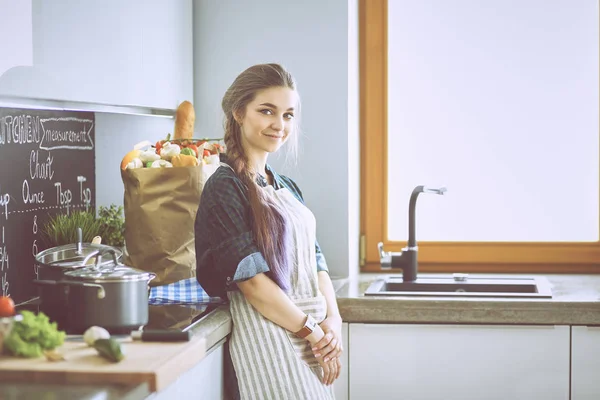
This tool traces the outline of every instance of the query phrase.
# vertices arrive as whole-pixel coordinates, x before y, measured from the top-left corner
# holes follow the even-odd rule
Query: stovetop
[[[186,331],[190,329],[212,311],[223,303],[200,303],[190,305],[176,304],[154,305],[149,305],[149,318],[148,323],[143,327],[146,329],[162,329]],[[34,300],[25,304],[18,305],[16,308],[17,312],[24,310],[28,310],[34,312],[39,312],[39,302]],[[58,322],[57,324],[59,329],[64,331],[68,334],[82,334],[82,332],[77,332],[72,330],[67,326]]]

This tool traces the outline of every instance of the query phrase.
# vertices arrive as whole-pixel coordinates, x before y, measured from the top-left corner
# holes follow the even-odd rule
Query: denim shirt
[[[252,233],[252,215],[246,188],[231,168],[221,165],[207,181],[203,189],[195,223],[196,275],[198,282],[211,297],[226,298],[226,291],[239,290],[234,283],[252,278],[259,273],[269,273],[269,265],[257,246]],[[301,191],[293,180],[283,175],[277,174],[268,164],[265,169],[271,175],[274,189],[287,188],[300,202],[304,203]],[[318,243],[315,241],[317,271],[328,271],[327,263]],[[262,187],[268,186],[268,181],[260,175],[256,182]],[[227,163],[227,158],[221,155],[221,161]]]

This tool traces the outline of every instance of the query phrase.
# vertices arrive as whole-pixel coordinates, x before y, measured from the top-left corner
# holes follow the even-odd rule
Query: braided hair
[[[295,90],[295,82],[292,76],[281,66],[277,64],[260,64],[251,67],[242,72],[234,81],[226,92],[222,100],[222,108],[225,114],[224,137],[228,160],[237,175],[247,189],[252,216],[252,233],[258,247],[268,263],[270,270],[267,275],[286,292],[290,287],[290,277],[292,265],[289,241],[290,233],[285,211],[270,199],[257,183],[257,171],[253,171],[249,165],[249,161],[242,145],[242,135],[241,128],[235,117],[245,112],[246,107],[255,97],[258,91],[274,87],[284,87]],[[297,140],[297,135],[291,135],[290,140],[292,149],[296,150]]]

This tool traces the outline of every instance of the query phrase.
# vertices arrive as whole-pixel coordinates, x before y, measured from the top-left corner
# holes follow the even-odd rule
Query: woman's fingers
[[[331,359],[338,356],[337,355],[338,339],[334,337],[329,343],[329,344],[322,349],[320,353],[323,355],[325,363],[326,362],[327,362]]]
[[[322,382],[327,385],[330,384],[328,383],[332,374],[331,367],[331,365],[327,363],[325,363],[322,365],[323,373],[323,377]]]
[[[339,374],[337,361],[336,360],[338,359],[332,359],[329,364],[331,365],[331,372],[329,384],[333,384],[335,380],[336,380]]]
[[[335,358],[335,360],[337,367],[337,373],[335,377],[335,379],[339,378],[341,371],[342,368],[340,359],[339,358]]]
[[[331,332],[327,332],[320,341],[319,341],[313,346],[312,350],[315,356],[315,357],[319,357],[324,354],[322,350],[329,345],[334,336]]]

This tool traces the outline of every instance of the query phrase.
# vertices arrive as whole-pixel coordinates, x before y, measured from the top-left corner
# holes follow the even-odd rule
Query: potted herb
[[[95,236],[101,236],[103,244],[120,248],[124,248],[124,226],[123,207],[112,204],[108,207],[102,206],[98,206],[98,216],[96,216],[94,211],[75,211],[68,214],[60,214],[50,217],[46,224],[42,227],[41,234],[43,242],[49,247],[54,247],[78,242],[77,232],[77,228],[82,228],[82,242],[90,243]]]
[[[125,229],[123,213],[123,207],[112,204],[109,207],[99,206],[97,219],[100,223],[102,228],[99,234],[102,236],[102,243],[119,248],[124,248],[124,229]]]
[[[55,247],[78,242],[77,228],[82,228],[82,242],[91,242],[94,237],[101,234],[103,227],[102,222],[96,219],[94,213],[86,211],[74,211],[68,214],[58,214],[50,217],[48,221],[43,226],[41,230],[41,236],[44,243],[49,247]]]

